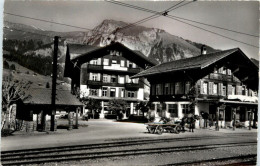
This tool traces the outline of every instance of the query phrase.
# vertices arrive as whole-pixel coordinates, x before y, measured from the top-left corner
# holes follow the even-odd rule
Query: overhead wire
[[[255,37],[259,37],[258,36],[250,34],[237,31],[228,29],[221,27],[200,22],[192,20],[179,17],[170,15],[164,15],[167,17],[172,19],[183,23],[200,29],[214,34],[237,42],[258,48],[258,47],[232,38],[220,34],[206,29],[180,20],[181,19],[185,19],[184,20],[193,22],[217,28],[229,31],[246,35]],[[46,22],[60,25],[72,27],[77,28],[86,29],[90,31],[93,31],[93,29],[85,28],[71,25],[67,24],[59,23],[52,21],[41,19],[30,17],[20,15],[7,12],[3,12],[6,14],[8,14],[14,16],[21,17],[34,20]],[[152,13],[160,14],[161,17],[161,13],[159,12],[132,5],[116,1],[110,1],[112,0],[106,2],[109,2],[123,6],[124,6],[140,10]],[[89,36],[86,37],[93,37],[93,35]],[[148,18],[151,19],[152,19],[152,17]],[[180,19],[176,19],[177,18],[178,18]],[[189,3],[191,3],[190,1]],[[101,33],[103,33],[102,31]],[[97,33],[96,35],[98,35]]]
[[[200,24],[213,27],[216,28],[228,31],[241,34],[250,36],[259,38],[259,36],[257,35],[255,35],[243,32],[233,30],[225,28],[218,26],[205,23],[189,19],[176,16],[168,14],[167,16],[174,17],[188,21]],[[141,7],[136,6],[128,4],[125,3],[112,0],[106,2],[109,2],[119,5],[132,8],[135,9],[146,12],[148,12],[156,14],[160,15],[159,14],[161,13],[153,10],[152,10]],[[194,1],[189,1],[191,2],[187,2],[190,3]],[[114,2],[118,2],[119,3],[114,3]],[[187,4],[182,4],[185,5]],[[181,7],[180,5],[179,7]]]
[[[258,48],[260,47],[250,44],[249,44],[245,42],[238,40],[232,38],[218,33],[216,32],[214,32],[210,30],[208,30],[204,28],[191,24],[184,21],[178,20],[180,19],[172,18],[175,17],[170,15],[166,15],[164,16],[172,19],[176,21],[182,22],[183,23],[197,28],[208,32],[222,37],[230,40],[234,41],[250,46]],[[152,10],[151,10],[143,8],[128,4],[126,5],[125,3],[119,2],[121,3],[117,5],[119,5],[124,4],[121,6],[127,6],[131,8],[148,12],[155,13],[159,14],[160,13]],[[249,35],[246,33],[236,31],[232,31],[234,32],[246,35]],[[227,30],[229,29],[223,28],[220,29]],[[254,36],[255,38],[255,35],[251,35],[249,36]],[[214,27],[217,28],[217,27],[218,26]]]

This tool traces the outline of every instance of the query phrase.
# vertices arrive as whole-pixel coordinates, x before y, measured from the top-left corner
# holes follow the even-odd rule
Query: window
[[[169,83],[166,83],[165,85],[164,92],[165,96],[166,95],[170,94],[170,87]]]
[[[123,60],[120,61],[120,66],[123,67],[125,66],[125,61]]]
[[[223,72],[223,68],[222,67],[218,69],[218,73],[222,74]]]
[[[202,94],[208,94],[208,84],[209,83],[205,82],[203,84],[202,90]]]
[[[231,75],[231,70],[229,69],[227,69],[227,74],[230,75]]]
[[[222,90],[222,96],[226,96],[226,86],[223,85]]]
[[[110,91],[110,97],[115,97],[115,88],[111,88]]]
[[[91,60],[90,64],[97,65],[98,63],[97,59],[92,59],[94,60]]]
[[[102,90],[102,96],[107,96],[107,87],[103,87]]]
[[[213,85],[213,94],[216,95],[218,94],[218,87],[217,89],[218,85],[219,84],[215,83]]]
[[[184,90],[182,82],[176,82],[175,85],[175,94],[183,94],[184,91],[182,90]]]
[[[189,104],[181,104],[182,112],[184,114],[188,114],[189,112]]]
[[[157,84],[156,87],[156,95],[161,95],[161,84]]]
[[[94,96],[98,96],[98,89],[90,89],[90,95]]]
[[[124,89],[121,89],[121,96],[122,98],[125,97],[124,94],[125,93]]]
[[[124,78],[124,76],[119,76],[119,82],[117,83],[122,84],[124,84],[125,83]]]
[[[235,95],[235,88],[236,90],[235,86],[232,86],[232,95]]]
[[[129,66],[127,67],[132,68],[133,68],[133,63],[131,62],[129,62]]]
[[[225,75],[227,74],[227,70],[224,66],[223,69],[222,74],[226,74]]]
[[[185,87],[185,94],[188,94],[190,90],[190,82],[186,82]]]
[[[98,74],[94,73],[92,75],[92,79],[93,81],[97,81],[98,79]]]
[[[128,97],[130,98],[134,98],[135,96],[135,92],[133,91],[128,91]]]
[[[103,77],[103,82],[108,82],[108,75],[104,74]]]
[[[152,95],[156,95],[156,92],[155,94],[156,90],[155,89],[156,87],[153,83],[151,86],[151,93]]]
[[[111,83],[116,83],[116,77],[117,76],[113,75],[111,77]]]
[[[117,60],[112,60],[112,64],[117,64]]]
[[[168,107],[168,111],[171,115],[171,117],[178,117],[178,109],[177,104],[169,104]]]
[[[109,64],[109,59],[104,59],[103,64],[104,65],[108,66]]]

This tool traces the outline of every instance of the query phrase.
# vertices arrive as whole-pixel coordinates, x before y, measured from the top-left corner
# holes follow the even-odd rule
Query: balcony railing
[[[103,70],[103,65],[98,65],[88,64],[88,70],[93,70],[98,71]]]
[[[139,84],[131,83],[125,83],[125,88],[128,90],[136,90],[140,88],[140,85]]]
[[[215,73],[211,73],[209,76],[209,79],[213,79],[225,81],[234,81],[232,76],[228,75]]]
[[[139,68],[132,68],[122,67],[122,69],[120,69],[120,67],[112,69],[114,68],[110,66],[97,65],[89,64],[88,65],[87,69],[89,70],[96,71],[101,71],[105,69],[106,70],[121,71],[119,72],[134,73],[132,74],[137,73],[138,73],[142,70]]]
[[[100,81],[89,80],[87,81],[87,85],[88,85],[92,87],[98,87],[102,86],[102,82]]]
[[[139,68],[128,68],[128,72],[133,73],[138,73],[142,70]]]

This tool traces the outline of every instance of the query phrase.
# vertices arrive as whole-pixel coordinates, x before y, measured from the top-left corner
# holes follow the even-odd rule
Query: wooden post
[[[251,127],[252,117],[252,109],[250,109],[249,114],[249,130],[251,130],[251,129],[252,125]]]
[[[52,108],[51,117],[51,122],[50,131],[54,131],[55,122],[56,107],[55,103],[56,97],[56,87],[57,71],[57,62],[58,50],[58,46],[59,38],[60,37],[56,36],[54,38],[54,46],[53,59],[53,63],[52,80],[52,87],[51,104]]]
[[[235,130],[236,122],[236,108],[234,108],[233,111],[233,130]]]
[[[78,108],[80,107],[76,108],[76,123],[75,126],[76,124],[75,128],[78,129],[78,112],[80,108]]]
[[[224,125],[224,129],[226,129],[226,125],[225,116],[225,108],[223,111],[223,117]]]
[[[255,107],[253,110],[254,115],[253,124],[253,126],[251,127],[256,128],[256,124],[257,116],[257,109]]]
[[[219,131],[219,105],[216,110],[216,123],[215,130],[218,131]]]

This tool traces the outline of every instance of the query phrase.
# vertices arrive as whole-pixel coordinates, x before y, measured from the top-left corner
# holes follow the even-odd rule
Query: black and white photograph
[[[164,166],[168,165],[209,166],[223,165],[232,166],[250,166],[259,164],[257,155],[259,79],[259,1],[233,1],[171,0],[167,1],[151,0],[77,0],[70,1],[56,0],[45,1],[28,0],[4,0],[2,4],[1,19],[2,39],[0,43],[2,47],[1,92],[2,97],[1,114],[1,165],[17,165],[76,166],[80,165],[99,166]]]

